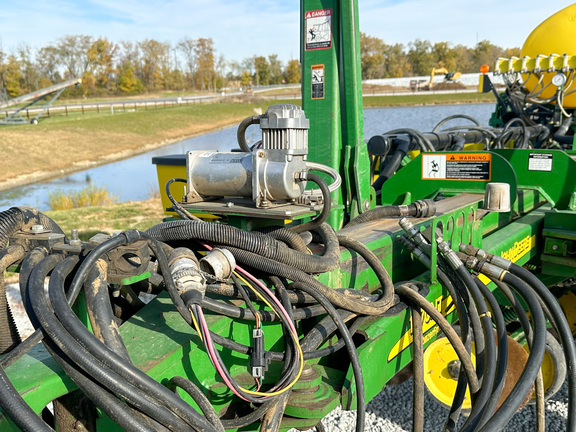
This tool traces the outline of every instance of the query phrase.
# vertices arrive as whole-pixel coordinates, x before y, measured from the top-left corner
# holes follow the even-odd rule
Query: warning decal
[[[307,11],[305,15],[305,33],[305,50],[326,49],[332,47],[332,9],[321,9],[323,10]]]
[[[553,159],[553,153],[530,153],[528,161],[528,171],[552,171]]]
[[[312,88],[311,97],[313,99],[324,99],[324,65],[311,65],[311,84]]]
[[[452,153],[448,154],[422,154],[422,179],[468,180],[477,181],[481,180],[483,181],[491,179],[491,155],[488,153]]]

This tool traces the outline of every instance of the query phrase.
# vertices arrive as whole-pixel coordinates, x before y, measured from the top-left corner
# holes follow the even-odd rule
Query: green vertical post
[[[365,210],[370,203],[369,162],[363,136],[363,121],[360,70],[359,38],[357,5],[354,0],[301,0],[301,52],[302,74],[302,104],[310,123],[308,160],[332,167],[340,173],[343,179],[342,188],[332,194],[333,204],[344,206],[345,211],[335,210],[330,214],[329,223],[336,229],[340,228],[347,214],[356,214]]]

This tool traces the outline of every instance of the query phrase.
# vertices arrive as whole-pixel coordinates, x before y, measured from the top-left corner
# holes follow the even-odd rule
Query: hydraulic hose
[[[505,384],[507,366],[508,348],[508,337],[506,329],[506,324],[498,302],[492,293],[485,284],[475,277],[474,281],[489,305],[493,315],[496,331],[496,337],[498,341],[497,352],[497,358],[495,366],[496,372],[489,400],[486,405],[486,408],[479,422],[480,426],[484,424],[494,411],[496,407]]]
[[[394,299],[394,285],[389,274],[378,257],[365,245],[352,237],[340,234],[337,238],[342,246],[352,250],[357,253],[367,262],[378,278],[381,288],[384,294],[381,296],[380,301],[392,303]]]
[[[88,370],[101,376],[98,380],[103,383],[108,382],[107,387],[112,386],[116,389],[116,383],[123,382],[127,385],[126,392],[130,391],[134,385],[138,390],[136,394],[140,394],[140,398],[147,404],[147,410],[156,413],[152,417],[156,419],[166,419],[160,423],[168,421],[165,414],[158,413],[155,407],[156,402],[149,403],[142,398],[142,394],[150,397],[162,404],[164,411],[173,413],[187,423],[197,429],[210,431],[214,428],[202,417],[166,388],[132,365],[126,363],[124,359],[104,345],[82,325],[68,304],[64,292],[62,280],[54,281],[54,274],[50,281],[49,290],[50,296],[55,313],[67,330],[63,336],[69,342],[64,342],[61,347],[75,362],[80,363]],[[102,256],[97,253],[94,257],[96,249],[101,246],[98,252],[105,253],[111,244],[118,242],[115,237],[101,244],[89,254],[77,272],[72,285],[76,281],[83,284],[91,269],[85,269],[86,263],[94,263]],[[129,238],[137,239],[137,233],[123,233]],[[122,395],[125,391],[121,388],[113,390]],[[70,353],[66,352],[69,346],[75,348]],[[88,361],[89,357],[94,360]],[[173,420],[177,420],[173,415]]]
[[[191,381],[183,377],[176,376],[171,379],[171,383],[178,387],[182,388],[185,392],[189,394],[199,407],[208,420],[214,427],[216,432],[225,432],[223,425],[214,408],[208,399],[196,385]]]
[[[426,312],[436,323],[441,329],[449,340],[460,360],[467,377],[471,394],[479,392],[480,386],[474,370],[474,366],[471,359],[458,335],[440,312],[436,309],[421,295],[406,285],[403,284],[396,287],[397,294],[403,298],[414,303]]]
[[[104,386],[111,392],[120,396],[132,406],[144,412],[169,429],[192,431],[190,425],[203,423],[196,423],[187,416],[180,416],[175,413],[175,407],[167,403],[160,405],[158,399],[163,393],[173,394],[164,387],[149,378],[147,380],[152,381],[162,388],[161,392],[153,392],[142,387],[137,387],[138,381],[131,381],[129,377],[121,376],[109,367],[114,360],[120,361],[125,368],[129,367],[122,358],[106,347],[91,334],[82,324],[70,308],[64,294],[63,279],[55,274],[50,278],[49,289],[54,313],[51,309],[45,296],[38,293],[30,293],[34,312],[45,332],[70,359],[88,375]],[[86,347],[86,340],[76,334],[69,333],[70,324],[59,321],[60,316],[54,314],[58,308],[67,309],[74,318],[75,330],[84,329],[96,344],[100,345],[106,352],[106,356],[94,356]],[[213,430],[204,420],[207,426],[207,430]],[[36,289],[41,288],[35,282]]]
[[[187,220],[194,220],[203,222],[201,219],[187,211],[172,195],[170,189],[170,185],[176,182],[184,183],[187,184],[187,180],[182,178],[172,178],[165,184],[165,189],[167,196],[172,204],[173,209],[182,219]]]
[[[375,220],[394,217],[406,217],[423,218],[435,215],[436,209],[434,201],[430,199],[425,199],[423,200],[418,200],[408,205],[388,206],[381,206],[367,211],[359,215],[350,221],[344,228],[349,228],[356,225]]]
[[[526,269],[511,262],[509,269],[510,273],[526,281],[542,300],[543,302],[550,311],[551,316],[555,318],[555,322],[562,344],[568,366],[568,397],[569,405],[568,412],[573,415],[568,415],[567,430],[572,432],[576,430],[576,413],[576,349],[573,337],[563,311],[556,298],[540,280]]]
[[[331,301],[313,287],[305,283],[295,283],[294,287],[306,292],[315,298],[326,310],[330,316],[335,322],[345,343],[349,356],[355,380],[357,401],[357,410],[356,431],[360,432],[364,431],[365,419],[365,404],[364,383],[362,371],[357,351],[349,331],[331,302]]]
[[[397,144],[396,148],[392,156],[388,161],[381,171],[379,176],[373,184],[372,186],[375,190],[377,192],[381,190],[382,186],[398,169],[400,165],[403,158],[405,157],[409,150],[409,141],[401,138],[397,138],[394,140]]]
[[[314,228],[323,239],[325,247],[323,255],[310,255],[290,249],[285,244],[274,239],[267,235],[256,232],[247,232],[231,226],[191,221],[169,221],[147,229],[146,234],[157,240],[164,242],[183,240],[202,240],[213,243],[241,248],[266,258],[286,264],[308,273],[322,273],[336,268],[339,264],[339,251],[337,238],[332,228],[327,223]]]
[[[422,312],[419,306],[411,304],[412,314],[413,336],[412,350],[413,354],[413,425],[412,429],[414,432],[423,431],[424,425],[424,396],[425,390],[424,373],[423,340],[423,329]]]
[[[509,285],[519,292],[526,302],[531,311],[534,324],[534,333],[533,346],[524,369],[516,384],[506,399],[499,408],[484,425],[480,430],[486,432],[502,429],[514,414],[530,390],[537,376],[544,355],[546,338],[546,321],[544,315],[537,298],[528,286],[523,283],[516,277],[510,273],[504,272],[500,280]]]
[[[98,339],[123,358],[127,362],[132,363],[119,331],[115,316],[112,311],[106,278],[107,265],[104,260],[99,260],[97,264],[84,285],[84,290],[87,310],[90,320],[93,332]]]

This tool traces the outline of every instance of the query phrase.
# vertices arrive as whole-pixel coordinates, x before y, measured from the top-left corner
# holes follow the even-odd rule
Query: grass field
[[[127,202],[113,205],[44,212],[60,226],[69,237],[72,229],[79,229],[79,235],[82,240],[87,240],[98,233],[112,234],[117,231],[129,229],[137,229],[143,231],[161,222],[164,216],[161,202],[159,197],[140,202]]]

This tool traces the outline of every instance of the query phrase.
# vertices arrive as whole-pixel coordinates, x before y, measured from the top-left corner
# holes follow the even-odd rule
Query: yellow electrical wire
[[[189,309],[192,320],[196,331],[201,341],[204,343],[200,329],[192,311],[191,306]]]
[[[292,382],[288,385],[282,389],[274,392],[267,392],[252,391],[239,386],[238,387],[244,392],[251,395],[269,397],[278,395],[283,393],[288,390],[297,382],[300,377],[303,370],[304,361],[303,354],[297,335],[291,332],[294,341],[298,351],[300,362],[299,370],[296,376]],[[238,273],[234,272],[235,275],[253,292],[275,313],[278,318],[280,318],[278,314],[275,310],[265,298],[244,278]]]

